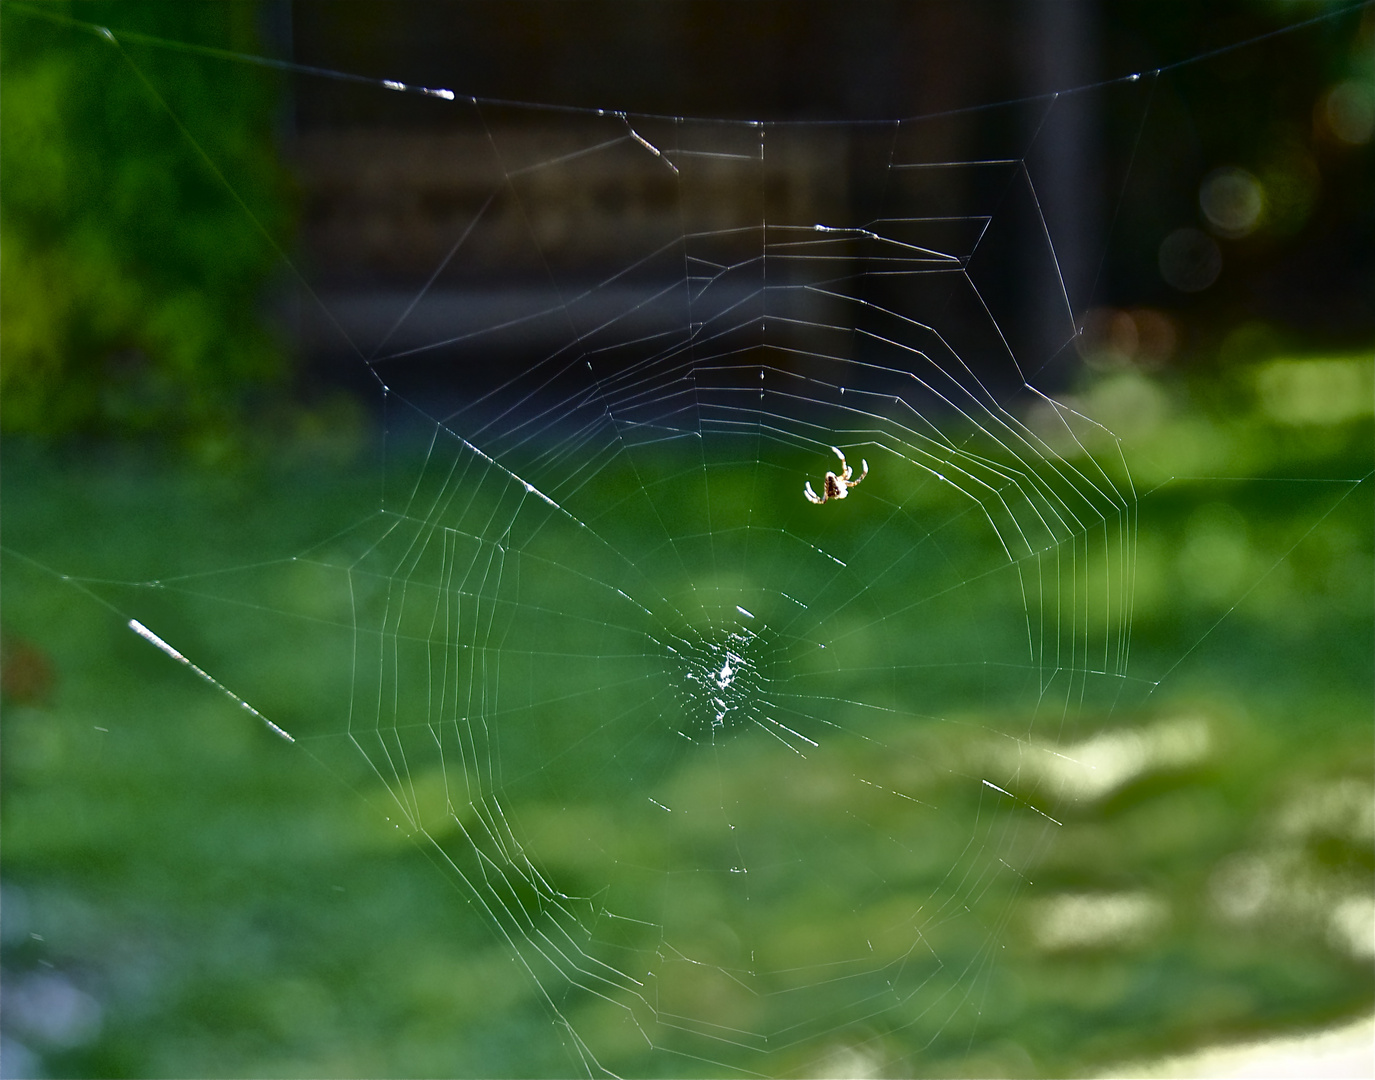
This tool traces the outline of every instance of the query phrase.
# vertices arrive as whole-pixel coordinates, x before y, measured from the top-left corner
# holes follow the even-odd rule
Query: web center
[[[676,680],[680,705],[680,732],[690,739],[710,741],[759,721],[764,704],[763,690],[768,681],[762,670],[765,648],[758,634],[748,627],[709,629],[675,645],[679,668]]]

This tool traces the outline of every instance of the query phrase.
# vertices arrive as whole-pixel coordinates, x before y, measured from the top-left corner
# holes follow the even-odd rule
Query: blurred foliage
[[[283,382],[287,355],[263,319],[264,294],[292,219],[286,175],[273,148],[278,87],[261,69],[177,51],[140,49],[138,33],[258,53],[255,3],[177,4],[145,2],[3,5],[0,41],[0,184],[0,238],[6,263],[0,300],[0,421],[7,431],[46,435],[168,433],[204,445],[226,438],[257,390]],[[136,32],[113,40],[69,21],[68,17]]]

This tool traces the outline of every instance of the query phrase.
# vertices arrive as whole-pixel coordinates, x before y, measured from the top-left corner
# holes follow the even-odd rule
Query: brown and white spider
[[[832,446],[831,450],[840,460],[842,467],[841,473],[827,472],[823,486],[823,494],[819,496],[814,492],[809,480],[804,486],[804,494],[809,501],[815,504],[824,503],[828,498],[843,499],[847,497],[849,489],[861,483],[868,474],[867,460],[862,460],[862,469],[858,476],[852,478],[852,468],[847,464],[843,453],[839,448]]]

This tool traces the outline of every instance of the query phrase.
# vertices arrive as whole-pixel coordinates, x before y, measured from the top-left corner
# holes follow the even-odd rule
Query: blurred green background
[[[285,378],[284,346],[262,317],[263,284],[278,268],[280,256],[245,220],[259,227],[275,243],[286,243],[292,216],[288,181],[271,138],[277,97],[275,85],[252,69],[211,67],[192,56],[162,56],[157,89],[103,37],[7,9],[3,47],[4,213],[0,220],[9,272],[4,293],[3,423],[6,431],[54,435],[135,436],[151,432],[193,439],[206,448],[232,437],[229,430]],[[173,38],[251,51],[258,38],[252,4],[80,6],[76,15],[129,17]],[[219,162],[188,151],[179,123],[223,155]],[[235,198],[226,198],[220,167],[233,168]],[[41,11],[60,18],[74,9],[56,4]]]
[[[212,603],[213,623],[179,623],[174,641],[239,686],[274,685],[273,716],[329,729],[350,672],[314,633],[300,635],[287,656],[262,654],[263,611],[247,592],[177,575],[302,551],[367,515],[379,476],[367,455],[346,462],[299,450],[226,474],[132,448],[94,458],[11,445],[6,448],[6,546],[81,579],[74,584],[12,553],[5,565],[4,937],[8,1032],[33,1047],[50,1075],[566,1075],[570,1068],[542,1006],[483,918],[409,837],[387,826],[369,776],[322,768],[322,749],[288,745],[125,628],[121,614],[157,601],[158,587],[117,584],[163,578],[167,589],[242,595],[248,604]],[[934,1033],[962,1036],[914,1057],[916,1072],[1063,1076],[1199,1045],[1334,1022],[1368,1010],[1372,999],[1371,501],[1368,497],[1369,415],[1293,423],[1268,410],[1255,384],[1235,383],[1220,416],[1180,383],[1128,375],[1100,382],[1080,403],[1089,415],[1138,427],[1127,446],[1142,488],[1133,669],[1165,674],[1146,705],[1115,710],[1106,729],[1165,748],[1121,785],[1055,812],[1066,825],[1033,866],[1035,887],[1006,897],[1012,922],[993,984],[1016,984],[1020,1006],[989,1008],[980,1029],[891,1034],[883,1050],[901,1058]],[[899,758],[957,761],[1008,723],[991,707],[958,733],[888,744]],[[1125,931],[1083,941],[1063,925],[1065,896],[1105,897],[1124,905]],[[743,753],[722,759],[716,781],[747,788],[759,765]],[[1243,463],[1241,480],[1166,479],[1219,461]],[[506,800],[508,815],[539,835],[542,801]],[[1092,729],[1065,732],[1062,751],[1092,759]],[[954,774],[928,793],[949,810],[962,788]],[[1368,363],[1333,360],[1331,370],[1370,376]],[[868,872],[899,881],[908,870],[878,862]],[[576,790],[577,780],[545,769],[542,780]],[[300,671],[294,699],[276,671]],[[1325,397],[1332,414],[1343,415],[1348,398]],[[559,864],[577,880],[577,855]]]
[[[4,485],[0,963],[5,980],[0,1070],[9,1075],[567,1075],[573,1067],[547,1012],[487,923],[415,842],[386,824],[363,781],[271,736],[232,702],[127,630],[131,596],[148,603],[183,577],[305,553],[373,515],[388,481],[414,469],[403,441],[384,466],[370,405],[304,366],[273,302],[292,270],[311,266],[293,231],[304,198],[283,159],[285,83],[270,70],[124,40],[128,55],[62,15],[231,52],[273,55],[276,6],[113,3],[0,8],[0,246],[0,392]],[[795,1060],[788,1069],[1068,1076],[1210,1043],[1320,1026],[1369,1012],[1375,996],[1375,612],[1371,312],[1353,251],[1370,240],[1370,143],[1334,137],[1331,116],[1358,124],[1375,63],[1370,17],[1358,14],[1295,51],[1286,77],[1189,71],[1152,115],[1177,133],[1258,79],[1283,100],[1279,115],[1305,155],[1285,176],[1316,169],[1321,181],[1250,238],[1215,240],[1248,268],[1199,293],[1172,292],[1127,256],[1110,268],[1097,326],[1057,395],[1121,436],[1140,502],[1132,668],[1160,681],[1148,701],[1115,710],[1111,726],[1155,748],[1151,766],[1077,804],[1035,866],[1036,887],[1005,898],[1010,928],[994,985],[1003,996],[982,1027],[886,1034],[880,1061]],[[305,634],[290,655],[261,656],[262,610],[219,602],[183,648],[272,682],[291,715],[319,714],[321,686],[352,694],[351,676]],[[1201,51],[1209,34],[1261,32],[1285,18],[1268,5],[1236,4],[1230,32],[1167,13],[1146,37],[1158,50]],[[1234,152],[1260,176],[1277,140],[1265,104],[1228,128]],[[1163,357],[1114,331],[1116,315],[1146,303],[1170,321],[1177,344]],[[1266,311],[1293,265],[1323,267],[1329,297]],[[1121,919],[1098,940],[1075,935],[1081,897]],[[747,757],[720,765],[722,785],[749,785]],[[1184,186],[1144,170],[1188,205],[1209,162]],[[1342,113],[1330,95],[1351,83],[1355,113]],[[1134,28],[1101,15],[1109,43]],[[1064,733],[1065,746],[1094,746],[1087,730]],[[1152,273],[1158,229],[1142,228]],[[301,25],[334,17],[302,5]],[[921,746],[957,758],[960,744]]]

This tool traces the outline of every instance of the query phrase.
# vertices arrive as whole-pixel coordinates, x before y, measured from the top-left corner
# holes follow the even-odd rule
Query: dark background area
[[[1003,300],[999,313],[1010,339],[1035,341],[1022,366],[1047,390],[1072,385],[1083,361],[1111,354],[1184,371],[1365,346],[1375,339],[1375,162],[1369,130],[1375,7],[1237,0],[1214,4],[985,3],[669,2],[242,3],[187,7],[134,0],[82,0],[36,8],[7,3],[3,222],[11,251],[31,272],[6,290],[3,419],[7,430],[104,435],[151,430],[223,445],[239,420],[318,403],[343,386],[377,401],[357,343],[381,340],[402,298],[413,298],[503,177],[491,172],[489,141],[546,160],[580,123],[585,141],[604,137],[616,109],[638,116],[774,122],[835,121],[785,172],[792,177],[824,173],[845,219],[860,224],[883,215],[894,196],[885,166],[903,139],[933,160],[1022,162],[1034,187],[1083,336],[1076,353],[1051,323],[1059,289],[1034,263],[1046,240],[1038,217],[1013,221],[979,287]],[[475,278],[448,281],[450,306],[416,314],[461,325],[476,282],[507,290],[497,301],[520,311],[553,274],[564,293],[607,279],[633,254],[620,229],[633,216],[680,229],[673,191],[649,192],[633,170],[600,185],[592,215],[553,197],[535,199],[534,232],[579,234],[575,247],[517,245],[498,235]],[[1201,190],[1222,169],[1250,176],[1264,208],[1250,229],[1222,232],[1201,212]],[[1221,266],[1184,288],[1161,273],[1163,244],[1185,229],[1184,259]],[[951,174],[938,199],[954,214],[988,210],[968,168]],[[246,204],[236,206],[149,94],[161,94]],[[378,91],[382,78],[452,89],[456,102]],[[90,26],[109,25],[151,81],[145,85]],[[743,220],[760,220],[744,187],[716,193]],[[1344,87],[1356,105],[1355,129],[1334,126],[1332,103]],[[248,208],[262,233],[253,248],[235,234]],[[549,352],[554,341],[515,344],[512,363]],[[234,62],[232,56],[265,56],[292,66],[282,71]],[[322,312],[350,320],[347,343]]]
[[[1375,329],[1375,287],[1372,153],[1334,138],[1323,124],[1322,99],[1331,86],[1369,62],[1373,19],[1362,9],[1266,41],[1249,42],[1323,10],[1262,2],[1209,4],[961,3],[601,2],[531,3],[405,3],[377,6],[304,2],[267,8],[276,48],[300,64],[451,88],[459,95],[581,109],[601,108],[670,116],[771,120],[887,121],[961,111],[952,149],[964,160],[996,155],[1020,141],[1043,194],[1059,250],[1097,280],[1091,303],[1167,305],[1182,310],[1194,330],[1190,359],[1216,349],[1224,326],[1261,317],[1285,333],[1335,345],[1368,340]],[[1285,194],[1274,190],[1268,225],[1228,250],[1227,273],[1203,296],[1184,296],[1161,281],[1154,259],[1160,239],[1176,227],[1199,225],[1198,186],[1210,169],[1235,165],[1296,189],[1285,214],[1274,215]],[[369,91],[318,80],[299,83],[288,111],[293,134],[397,122],[394,103]],[[1058,106],[1070,120],[1041,131],[1042,111],[977,109],[1123,78],[1140,72],[1149,101],[1127,87],[1081,108],[1066,99]],[[446,111],[431,106],[401,121],[421,131],[444,131]],[[855,157],[886,150],[888,127],[880,124],[877,150],[855,141]],[[851,184],[852,197],[862,203],[875,193]]]
[[[839,190],[850,222],[879,220],[897,202],[885,166],[905,139],[931,160],[1020,159],[1028,170],[1083,337],[1073,349],[1061,328],[1059,285],[1038,263],[1045,237],[1039,216],[1006,214],[1003,234],[988,244],[979,280],[1027,374],[1052,393],[1074,384],[1084,363],[1121,354],[1124,317],[1131,361],[1189,371],[1264,360],[1281,352],[1345,350],[1375,341],[1375,154],[1334,136],[1323,107],[1334,86],[1369,70],[1375,21],[1367,7],[1267,38],[1318,8],[1251,2],[1212,4],[989,3],[531,2],[518,3],[276,4],[263,10],[272,50],[297,64],[454,90],[477,99],[481,122],[496,138],[538,141],[543,126],[568,123],[567,110],[621,110],[633,115],[772,121],[836,121],[835,138],[814,163],[834,177],[836,152],[846,159]],[[283,105],[283,143],[299,179],[301,261],[361,339],[380,339],[386,318],[367,323],[361,297],[415,293],[490,191],[490,178],[470,165],[486,148],[456,135],[472,118],[445,102],[380,95],[370,86],[304,78],[293,82]],[[515,245],[483,268],[483,279],[525,293],[552,269],[568,292],[610,276],[634,259],[632,243],[616,246],[618,220],[640,197],[628,173],[601,192],[608,220],[587,230],[569,254],[546,246],[535,263],[521,262]],[[1260,222],[1243,235],[1219,235],[1199,208],[1202,185],[1229,167],[1256,178],[1266,204]],[[328,328],[308,328],[302,338],[311,382],[332,385],[341,377],[366,392],[368,382]],[[1180,229],[1223,267],[1205,287],[1182,289],[1161,274],[1162,244]],[[923,196],[951,213],[976,214],[1008,202],[974,186],[989,177],[966,168]],[[515,365],[558,348],[559,339],[533,339],[513,347]],[[575,234],[558,202],[535,203],[553,233]],[[672,189],[645,212],[677,220]],[[479,384],[484,366],[448,356],[442,364],[464,363]],[[874,278],[867,299],[894,302]],[[970,355],[981,377],[994,378],[992,365]],[[503,101],[540,105],[535,111],[508,111]],[[719,198],[749,198],[742,188]]]
[[[572,4],[556,0],[462,0],[453,4],[410,0],[379,6],[298,0],[264,7],[265,30],[273,45],[299,62],[375,77],[404,77],[481,97],[576,108],[611,108],[640,113],[752,120],[893,120],[1063,90],[1190,61],[1216,50],[1232,50],[1221,77],[1232,82],[1255,72],[1258,58],[1236,45],[1341,5],[1288,5],[1236,0],[1206,6],[1170,2],[1148,5],[1046,2],[872,2],[849,4],[826,0],[756,0],[747,4],[710,0],[593,0]],[[1322,77],[1361,16],[1357,11],[1314,28],[1308,41],[1289,44],[1295,65],[1274,81],[1274,104],[1308,107],[1298,89],[1305,77]],[[323,89],[319,99],[299,101],[300,120],[308,126],[334,122],[327,97],[340,107],[337,93]]]

